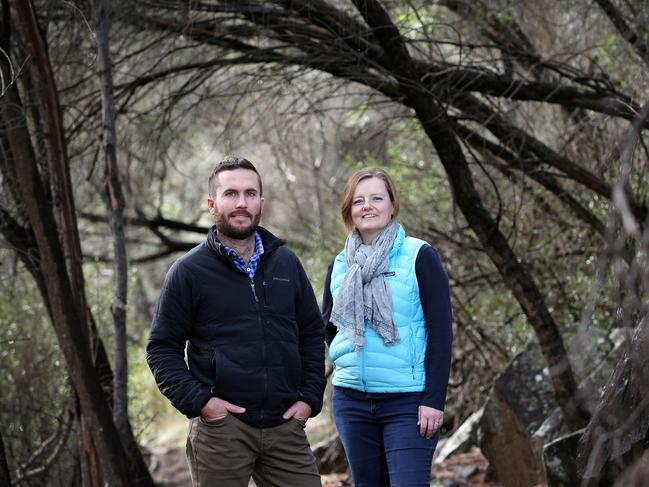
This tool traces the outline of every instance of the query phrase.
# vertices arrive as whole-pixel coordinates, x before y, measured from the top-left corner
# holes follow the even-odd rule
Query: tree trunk
[[[123,214],[125,205],[125,199],[122,189],[117,161],[115,116],[111,62],[109,48],[109,38],[111,3],[106,0],[95,0],[92,5],[95,24],[98,32],[98,54],[97,61],[102,95],[103,119],[103,140],[105,187],[110,224],[113,237],[115,288],[115,298],[112,310],[115,348],[114,371],[114,397],[113,416],[124,445],[128,443],[129,430],[127,385],[128,379],[127,345],[126,334],[126,312],[128,285],[128,276]]]
[[[1,431],[0,432],[0,485],[8,487],[11,487],[11,479],[7,462],[4,444]]]
[[[28,161],[15,159],[16,169],[26,211],[34,231],[39,249],[41,267],[46,277],[45,285],[52,312],[53,323],[62,353],[65,358],[71,381],[78,395],[82,415],[96,448],[104,484],[111,486],[131,485],[127,472],[126,459],[118,434],[112,419],[112,415],[104,396],[87,344],[87,336],[81,323],[85,323],[83,315],[75,305],[76,302],[68,276],[62,249],[57,238],[57,227],[49,206],[41,200],[42,190],[36,166]]]

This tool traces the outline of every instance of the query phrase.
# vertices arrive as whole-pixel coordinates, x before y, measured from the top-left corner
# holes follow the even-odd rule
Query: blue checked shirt
[[[237,254],[235,250],[224,244],[222,244],[227,254],[238,269],[247,274],[251,282],[253,281],[255,273],[258,267],[261,256],[264,252],[263,244],[259,233],[255,230],[255,250],[250,259],[250,263],[248,264]]]

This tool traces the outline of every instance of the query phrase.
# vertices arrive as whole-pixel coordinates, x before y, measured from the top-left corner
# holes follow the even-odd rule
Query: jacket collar
[[[402,225],[398,223],[398,230],[390,254],[391,257],[399,251],[403,244],[406,236],[405,231]]]
[[[285,243],[269,231],[262,227],[258,227],[257,230],[262,240],[264,248],[264,255],[283,245]],[[223,256],[225,255],[222,244],[218,238],[218,233],[215,224],[209,230],[207,235],[206,244],[209,249],[219,255]]]

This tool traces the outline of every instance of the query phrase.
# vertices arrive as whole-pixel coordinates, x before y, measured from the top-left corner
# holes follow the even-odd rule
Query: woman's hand
[[[428,439],[432,438],[442,425],[444,416],[443,411],[441,411],[431,407],[420,405],[418,411],[418,421],[417,423],[420,429],[420,435]]]

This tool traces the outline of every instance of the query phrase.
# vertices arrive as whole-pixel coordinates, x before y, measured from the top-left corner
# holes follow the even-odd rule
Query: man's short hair
[[[243,169],[250,170],[257,174],[260,192],[261,197],[263,194],[263,188],[261,178],[255,166],[248,160],[241,157],[231,155],[226,157],[217,164],[210,176],[208,182],[208,192],[211,198],[215,198],[218,185],[218,174],[225,171],[229,171],[237,169]]]

